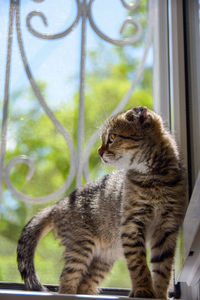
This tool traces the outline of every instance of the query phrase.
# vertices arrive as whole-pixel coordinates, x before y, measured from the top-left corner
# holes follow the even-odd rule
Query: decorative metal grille
[[[90,178],[88,162],[92,147],[99,136],[100,129],[96,129],[84,148],[84,115],[88,113],[84,111],[85,70],[87,22],[96,34],[102,39],[114,45],[121,46],[132,45],[140,40],[143,33],[141,24],[137,20],[130,16],[125,19],[121,27],[121,35],[129,24],[135,27],[135,32],[132,37],[119,39],[115,39],[107,35],[96,25],[93,13],[93,5],[96,0],[76,0],[77,13],[73,22],[68,28],[61,32],[53,34],[46,34],[39,32],[36,28],[32,26],[32,20],[38,16],[47,27],[48,21],[45,15],[40,11],[36,10],[29,13],[26,17],[26,26],[30,33],[39,39],[54,40],[67,37],[81,21],[81,39],[80,58],[79,103],[77,151],[70,135],[49,107],[42,94],[33,75],[27,56],[21,31],[21,0],[10,0],[8,32],[7,49],[6,71],[4,87],[3,113],[1,133],[0,160],[0,196],[2,200],[2,188],[4,179],[9,190],[18,198],[25,202],[34,204],[52,201],[62,195],[68,189],[76,174],[76,185],[81,186],[83,173],[88,182]],[[57,191],[45,196],[39,197],[34,197],[24,194],[15,188],[11,181],[10,176],[11,169],[17,164],[26,164],[29,168],[27,180],[30,180],[34,172],[34,164],[31,158],[26,156],[19,156],[12,158],[5,166],[5,157],[7,136],[8,120],[8,110],[10,98],[10,73],[12,62],[12,54],[13,38],[16,30],[16,36],[22,62],[28,79],[34,93],[42,108],[54,125],[56,129],[63,137],[69,149],[71,159],[70,164],[70,170],[64,183]],[[153,22],[152,18],[153,2],[152,0],[148,2],[148,21],[146,39],[142,57],[135,75],[129,89],[112,113],[115,114],[122,110],[128,101],[136,86],[140,80],[143,73],[148,52],[150,48],[152,40]],[[141,0],[135,0],[133,4],[129,4],[124,0],[119,0],[124,8],[128,11],[133,12],[141,4]],[[31,0],[38,3],[38,9],[43,0]]]

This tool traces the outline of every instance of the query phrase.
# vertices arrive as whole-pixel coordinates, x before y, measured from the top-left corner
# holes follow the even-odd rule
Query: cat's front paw
[[[155,294],[154,293],[151,289],[143,287],[139,288],[137,288],[129,294],[129,297],[142,298],[155,298]]]

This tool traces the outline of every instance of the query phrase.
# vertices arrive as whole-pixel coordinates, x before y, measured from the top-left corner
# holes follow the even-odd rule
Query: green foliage
[[[41,108],[30,88],[25,90],[15,91],[12,95],[12,100],[11,117],[9,121],[9,131],[11,135],[12,147],[8,147],[5,160],[6,165],[14,157],[21,155],[26,155],[35,161],[35,171],[30,181],[26,180],[28,169],[27,165],[17,164],[9,175],[14,187],[22,192],[36,197],[46,195],[56,191],[64,182],[70,169],[70,154],[66,143],[62,135],[56,130],[54,125]],[[138,66],[138,59],[130,57],[129,52],[116,47],[112,50],[104,50],[100,43],[97,50],[89,52],[91,69],[86,75],[85,108],[85,146],[92,135],[106,120],[128,91]],[[14,199],[4,184],[4,197],[2,205],[2,213],[0,227],[1,244],[0,253],[0,280],[21,282],[16,263],[16,244],[23,226],[38,210],[47,205],[32,205],[23,203],[20,199]],[[58,283],[59,275],[62,268],[62,249],[51,232],[40,243],[35,256],[36,268],[42,283]],[[78,105],[79,95],[77,91],[72,102],[60,106],[53,113],[72,138],[75,146],[77,141]],[[124,109],[139,105],[145,105],[152,108],[152,68],[146,68],[139,84],[132,94]],[[118,287],[130,287],[130,281],[125,261],[120,259],[115,265],[107,279],[103,282],[103,286]],[[92,148],[89,160],[89,166],[92,180],[111,170],[111,169],[101,164],[96,150],[100,144],[99,138]],[[135,13],[145,28],[146,16],[146,1],[142,1],[140,9]],[[26,109],[17,109],[20,100],[25,98],[28,104]],[[39,81],[38,85],[45,98],[46,84]],[[127,28],[125,35],[132,34],[133,28]],[[67,193],[71,192],[75,187],[74,180]],[[139,41],[134,47],[142,47]]]
[[[16,138],[17,143],[15,149],[7,152],[6,161],[18,155],[23,154],[36,159],[36,170],[30,182],[26,182],[28,167],[24,165],[17,165],[11,174],[10,178],[16,188],[27,194],[35,196],[45,195],[55,191],[63,184],[69,170],[70,156],[67,146],[62,136],[55,130],[54,126],[45,114],[41,113],[36,122],[32,117],[33,110],[23,118],[23,123],[18,123],[15,119],[13,122],[17,123],[18,131]],[[85,122],[85,129],[86,143],[92,134],[98,129],[120,101],[130,87],[130,81],[126,79],[122,80],[118,75],[119,71],[116,65],[111,72],[118,74],[115,76],[102,79],[100,82],[90,75],[88,81],[88,85],[85,102],[86,117]],[[16,243],[22,227],[30,217],[45,205],[28,205],[18,200],[15,210],[4,202],[5,213],[3,212],[1,223],[1,239],[4,247],[0,249],[1,280],[21,281],[16,264],[15,251]],[[62,266],[61,249],[50,234],[40,244],[35,257],[37,271],[43,283],[58,283],[59,276]],[[75,106],[79,95],[75,95],[74,107],[71,105],[54,112],[59,121],[64,125],[75,141],[76,137],[75,125],[77,124],[78,112]],[[104,282],[104,286],[130,287],[130,282],[125,263],[120,260],[114,267],[111,273]],[[100,141],[98,140],[92,149],[89,162],[92,179],[94,179],[109,171],[106,167],[101,164],[97,152]],[[132,95],[125,109],[133,106],[142,104],[151,107],[152,103],[151,90],[136,89]],[[6,249],[11,249],[8,253]]]
[[[131,283],[130,278],[125,260],[126,259],[119,259],[115,264],[110,273],[103,282],[102,285],[104,287],[110,287],[125,288],[129,288],[131,287]]]

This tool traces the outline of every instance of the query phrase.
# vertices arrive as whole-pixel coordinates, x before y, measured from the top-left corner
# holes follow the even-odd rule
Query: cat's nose
[[[98,148],[98,154],[102,157],[104,152],[102,146]]]

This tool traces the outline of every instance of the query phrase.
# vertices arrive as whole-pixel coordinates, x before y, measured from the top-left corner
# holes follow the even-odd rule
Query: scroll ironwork
[[[92,11],[95,0],[74,0],[76,4],[77,10],[76,16],[70,26],[61,32],[53,34],[42,33],[32,26],[32,21],[35,17],[39,17],[46,27],[48,25],[48,21],[45,15],[40,11],[33,11],[28,14],[26,18],[26,25],[30,33],[36,37],[42,39],[51,40],[63,38],[70,34],[76,27],[79,22],[81,22],[81,45],[80,54],[81,58],[80,69],[79,111],[78,124],[77,152],[72,139],[69,134],[50,109],[47,104],[38,87],[26,55],[21,28],[20,10],[21,4],[21,0],[10,0],[9,27],[7,47],[7,58],[4,94],[4,99],[3,118],[1,131],[0,162],[0,197],[2,197],[2,184],[4,177],[8,189],[18,198],[27,203],[42,203],[51,201],[61,196],[68,188],[76,175],[77,186],[81,185],[83,172],[86,179],[90,181],[88,162],[92,147],[97,139],[99,134],[100,129],[93,133],[84,150],[84,108],[85,76],[86,38],[87,30],[86,22],[88,20],[91,27],[100,38],[115,45],[120,46],[132,45],[140,40],[143,32],[141,24],[137,20],[130,16],[125,20],[121,26],[121,35],[128,24],[135,27],[135,32],[133,36],[128,38],[116,39],[109,36],[105,33],[96,25]],[[12,159],[5,165],[6,138],[7,134],[8,111],[9,97],[10,74],[12,47],[13,42],[14,26],[16,27],[17,40],[21,57],[26,74],[36,98],[47,115],[54,125],[56,129],[64,139],[69,149],[71,159],[69,172],[63,185],[54,193],[41,197],[34,197],[24,194],[15,188],[10,179],[10,173],[12,168],[17,164],[25,164],[30,168],[26,180],[30,180],[34,172],[34,162],[28,156],[19,156]],[[129,89],[124,97],[112,113],[112,115],[122,110],[128,101],[136,85],[139,81],[144,70],[145,63],[149,48],[150,48],[152,39],[151,0],[149,0],[148,23],[146,38],[143,55],[136,73]],[[141,0],[135,0],[133,4],[129,4],[124,0],[119,0],[124,8],[133,12],[140,4]],[[46,0],[31,0],[39,4]]]

